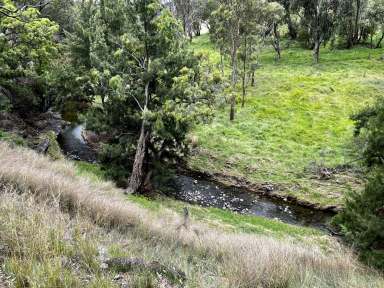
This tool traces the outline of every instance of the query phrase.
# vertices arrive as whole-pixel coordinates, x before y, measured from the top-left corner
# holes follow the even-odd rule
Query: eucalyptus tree
[[[295,9],[301,9],[302,19],[301,24],[308,32],[313,50],[313,59],[315,63],[318,63],[320,59],[320,48],[322,44],[327,42],[334,34],[337,26],[337,21],[339,4],[340,0],[295,0]]]
[[[297,33],[298,35],[297,28],[295,22],[292,18],[296,11],[294,11],[293,6],[293,4],[295,0],[276,0],[284,9],[284,21],[286,24],[288,28],[288,34],[291,39],[294,40],[297,38]]]
[[[384,39],[384,0],[370,0],[368,4],[367,14],[368,24],[368,32],[370,37],[371,47],[372,48],[380,48],[381,44]],[[378,39],[375,45],[373,42],[373,39],[375,35],[378,35]]]
[[[346,44],[347,48],[350,48],[362,41],[366,34],[366,26],[368,17],[367,12],[368,4],[369,0],[341,0],[338,15],[338,25],[339,27],[338,32],[339,36],[345,39]]]
[[[270,36],[272,39],[272,45],[276,53],[276,59],[278,62],[281,58],[281,51],[280,38],[281,40],[280,31],[280,27],[283,22],[284,18],[284,7],[279,4],[280,3],[275,2],[271,2],[265,9],[265,20],[266,18],[265,25],[266,29],[265,36]]]
[[[234,120],[236,98],[235,94],[239,76],[239,67],[238,59],[242,60],[242,86],[243,90],[242,105],[244,107],[246,90],[246,68],[255,44],[258,40],[265,32],[266,28],[270,22],[269,20],[274,19],[274,15],[277,11],[283,8],[277,3],[270,3],[265,0],[219,0],[217,9],[212,13],[210,22],[211,26],[212,38],[224,53],[229,54],[231,65],[231,80],[232,88],[230,100],[231,109],[230,110],[230,121]]]
[[[192,1],[194,0],[175,0],[173,1],[174,5],[174,9],[176,13],[177,18],[181,20],[184,33],[189,37],[192,37],[193,29],[193,6]]]

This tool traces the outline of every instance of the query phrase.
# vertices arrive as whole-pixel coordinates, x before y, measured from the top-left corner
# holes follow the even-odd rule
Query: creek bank
[[[205,207],[212,207],[230,211],[245,215],[252,215],[281,221],[285,223],[296,225],[316,228],[334,234],[329,225],[331,220],[335,213],[331,211],[323,211],[301,206],[281,199],[271,197],[267,194],[258,194],[243,188],[232,186],[227,186],[210,178],[203,174],[192,171],[188,176],[185,170],[183,172],[179,171],[176,176],[167,182],[166,189],[161,190],[168,196],[184,202]],[[268,189],[272,188],[268,186],[263,188]]]
[[[4,111],[0,112],[0,130],[20,138],[21,143],[35,150],[40,153],[49,155],[54,159],[62,158],[60,147],[56,139],[62,132],[64,128],[69,123],[63,120],[60,113],[49,110],[44,113],[30,113],[26,115],[20,115],[16,113],[10,113]]]
[[[200,177],[210,181],[216,182],[221,184],[225,186],[239,189],[246,190],[257,195],[285,202],[291,204],[318,211],[324,212],[328,212],[336,214],[342,211],[342,207],[337,205],[322,205],[317,203],[313,203],[309,201],[303,200],[291,195],[285,195],[280,192],[285,188],[284,186],[271,183],[258,183],[252,182],[242,177],[239,177],[222,173],[212,172],[199,171],[193,170],[184,165],[184,168],[179,168],[179,172],[186,175],[190,175],[194,177]]]

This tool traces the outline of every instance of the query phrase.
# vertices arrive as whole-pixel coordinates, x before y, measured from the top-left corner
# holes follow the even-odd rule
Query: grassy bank
[[[384,53],[383,49],[371,50],[367,48],[358,48],[351,50],[336,50],[322,49],[321,54],[321,65],[311,65],[311,52],[292,45],[284,50],[282,60],[275,64],[273,52],[268,49],[262,51],[260,57],[261,68],[256,71],[256,86],[248,88],[245,108],[237,107],[236,121],[230,123],[228,107],[217,110],[217,115],[212,124],[198,126],[193,133],[198,139],[199,147],[195,155],[190,159],[189,164],[193,169],[242,177],[256,183],[272,183],[278,187],[279,193],[295,196],[300,199],[323,205],[339,205],[343,203],[343,194],[350,189],[359,189],[362,184],[355,161],[358,157],[353,144],[353,122],[348,118],[381,94],[384,87],[384,62],[379,58]],[[209,54],[211,63],[218,63],[219,55],[209,40],[209,36],[205,35],[194,40],[192,47],[195,51]],[[346,164],[347,169],[340,169],[325,181],[319,172],[324,168],[336,168]],[[227,63],[226,74],[230,71]],[[240,100],[240,86],[238,94]]]
[[[179,283],[174,283],[169,279],[139,269],[116,277],[117,272],[100,267],[100,257],[121,257],[140,258],[149,261],[156,260],[169,267],[177,267],[187,274],[186,287],[377,287],[383,283],[377,274],[361,266],[350,252],[331,241],[326,251],[314,243],[299,244],[292,240],[258,234],[253,231],[240,233],[195,218],[188,229],[177,229],[183,221],[175,209],[156,209],[145,203],[140,204],[123,196],[121,192],[109,183],[80,176],[73,164],[63,160],[54,162],[31,151],[20,148],[12,148],[0,142],[0,180],[2,184],[0,196],[0,242],[4,273],[11,276],[16,287],[117,287],[122,276],[133,287],[178,287]]]

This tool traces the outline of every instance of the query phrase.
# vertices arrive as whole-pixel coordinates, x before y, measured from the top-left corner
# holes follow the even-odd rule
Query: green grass
[[[14,133],[12,133],[0,130],[0,141],[5,141],[11,143],[15,145],[22,146],[26,146],[26,140],[24,139],[20,136]]]
[[[143,207],[152,211],[160,213],[166,209],[173,211],[181,215],[184,207],[188,207],[192,219],[201,222],[209,224],[213,227],[222,229],[232,232],[254,234],[260,234],[279,239],[285,239],[288,237],[299,242],[314,242],[322,247],[326,247],[330,239],[322,232],[316,229],[305,227],[296,226],[284,223],[280,221],[257,216],[243,215],[228,211],[216,208],[209,208],[192,205],[179,201],[163,197],[159,197],[155,199],[151,199],[141,196],[128,195],[129,201],[136,203]]]
[[[298,47],[284,49],[281,63],[275,63],[273,51],[264,48],[260,56],[261,68],[256,71],[256,87],[248,87],[245,109],[237,106],[236,119],[232,124],[229,120],[229,108],[218,109],[214,120],[211,124],[198,126],[193,133],[198,139],[200,151],[189,160],[189,165],[194,169],[220,173],[243,177],[254,182],[265,182],[278,184],[281,193],[295,196],[301,199],[325,205],[342,204],[343,195],[348,189],[361,187],[361,180],[352,173],[341,173],[329,181],[319,181],[311,171],[311,167],[323,166],[332,167],[350,162],[358,157],[353,141],[353,131],[354,123],[350,119],[351,115],[370,103],[376,97],[380,96],[384,87],[384,61],[378,60],[384,51],[361,48],[350,50],[331,50],[324,48],[321,52],[321,64],[312,65],[311,52]],[[210,42],[208,34],[194,40],[192,47],[195,51],[209,55],[210,63],[218,63],[219,55]],[[227,63],[226,74],[230,71]],[[240,101],[240,86],[238,97]]]
[[[228,211],[216,208],[208,208],[192,205],[165,197],[157,197],[152,199],[142,196],[129,195],[128,200],[138,204],[144,208],[161,213],[165,208],[178,214],[182,215],[184,207],[188,207],[192,218],[198,221],[206,223],[214,227],[234,232],[240,232],[252,234],[261,234],[281,239],[288,237],[300,241],[314,241],[318,244],[322,245],[327,243],[328,239],[324,233],[316,229],[286,224],[278,220],[268,219],[263,217],[247,215],[243,215]],[[108,180],[100,165],[83,162],[72,162],[75,164],[76,174],[82,177],[86,177],[91,180],[97,182]]]
[[[82,161],[74,161],[75,166],[76,170],[76,174],[79,176],[85,177],[91,179],[91,180],[96,182],[109,180],[106,174],[101,165],[97,164],[90,163]]]

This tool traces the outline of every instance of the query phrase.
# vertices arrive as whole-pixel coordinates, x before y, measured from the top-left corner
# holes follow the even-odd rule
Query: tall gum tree
[[[297,8],[301,9],[302,19],[301,23],[308,31],[313,48],[313,59],[314,63],[319,63],[320,57],[320,49],[321,45],[329,40],[334,34],[337,22],[337,13],[339,5],[339,0],[295,0],[294,5],[295,4]]]

